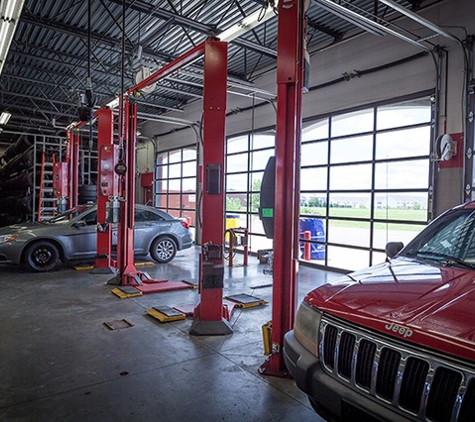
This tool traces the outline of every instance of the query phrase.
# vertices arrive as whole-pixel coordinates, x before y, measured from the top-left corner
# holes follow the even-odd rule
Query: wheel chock
[[[169,322],[186,319],[186,314],[174,308],[167,306],[158,306],[145,310],[149,315],[157,319],[162,323]]]
[[[131,286],[120,286],[111,290],[112,293],[116,295],[121,299],[125,298],[129,298],[139,296],[140,296],[144,293],[139,290]]]
[[[139,262],[135,262],[134,264],[136,267],[141,266],[151,266],[155,265],[155,263],[150,261],[141,261]]]
[[[226,296],[225,299],[236,303],[236,307],[245,308],[256,307],[262,305],[268,304],[268,302],[264,300],[254,296],[246,294],[235,294],[237,295]]]
[[[79,264],[72,266],[72,268],[77,271],[89,271],[94,269],[94,265],[88,264]]]

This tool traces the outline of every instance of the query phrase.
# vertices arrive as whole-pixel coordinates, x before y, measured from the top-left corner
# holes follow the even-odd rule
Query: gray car
[[[91,260],[95,258],[97,245],[97,206],[78,206],[46,222],[26,222],[0,228],[0,263],[17,264],[23,264],[33,271],[49,271],[55,268],[61,260],[66,263],[82,260]],[[192,236],[187,223],[155,208],[143,205],[135,205],[134,247],[135,256],[145,256],[149,254],[157,263],[168,263],[174,258],[178,250],[192,247]],[[117,225],[113,225],[112,238],[112,244],[117,245]]]

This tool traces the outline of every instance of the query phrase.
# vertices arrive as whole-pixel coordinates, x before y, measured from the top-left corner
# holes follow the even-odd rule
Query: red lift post
[[[282,350],[284,334],[292,328],[296,306],[296,286],[299,245],[299,223],[298,219],[299,201],[299,180],[300,146],[302,123],[302,96],[305,54],[305,0],[280,0],[278,7],[278,22],[277,97],[276,148],[276,165],[274,229],[273,291],[271,341],[271,355],[261,366],[259,370],[262,374],[277,376],[287,376]]]
[[[141,283],[155,284],[160,282],[157,280],[152,280],[144,273],[136,270],[134,262],[134,234],[135,212],[135,178],[136,164],[135,155],[137,123],[137,104],[125,97],[123,103],[124,134],[122,154],[125,154],[125,161],[121,163],[119,156],[119,161],[116,166],[116,171],[119,175],[119,194],[122,199],[120,202],[120,219],[118,228],[117,262],[120,280],[122,285],[130,285],[144,292],[159,291],[154,289],[147,289],[147,285]]]
[[[69,208],[77,207],[78,203],[79,175],[79,157],[80,137],[76,127],[67,131],[67,140],[68,144],[67,151],[67,155],[66,159],[69,167],[69,188],[68,192],[69,202]]]
[[[223,304],[224,256],[224,155],[227,85],[227,43],[209,39],[205,42],[204,59],[203,125],[203,161],[201,178],[202,182],[202,242],[200,258],[200,292],[201,300],[194,312],[194,321],[190,331],[191,335],[230,335],[233,331],[228,321],[230,314]]]
[[[98,120],[98,161],[97,198],[97,251],[94,272],[103,273],[115,273],[116,264],[112,257],[112,228],[107,220],[109,206],[108,202],[110,197],[117,197],[118,187],[114,167],[117,155],[117,147],[113,141],[113,127],[114,123],[113,110],[104,108],[95,111],[92,117]],[[67,132],[67,144],[66,163],[58,163],[66,165],[68,171],[61,173],[62,178],[69,180],[67,194],[70,209],[78,205],[79,171],[80,127],[84,125],[86,121],[80,121],[71,126]]]
[[[182,282],[176,282],[165,280],[153,280],[146,273],[136,270],[134,262],[134,233],[135,211],[135,185],[136,159],[135,155],[137,126],[137,106],[134,99],[141,89],[159,80],[198,58],[203,52],[203,45],[199,45],[189,52],[160,69],[138,84],[131,88],[125,93],[122,103],[123,110],[119,110],[120,116],[119,126],[121,126],[119,143],[121,150],[119,154],[119,160],[115,167],[115,171],[119,176],[120,218],[118,229],[117,261],[118,273],[116,278],[111,280],[109,284],[118,284],[124,286],[131,286],[144,293],[150,293],[168,290],[175,290],[189,288],[189,284]]]
[[[222,254],[224,238],[224,201],[223,182],[226,98],[227,89],[227,43],[209,39],[187,53],[155,72],[140,83],[128,90],[124,98],[122,111],[124,130],[123,149],[125,161],[116,166],[116,171],[120,176],[121,213],[118,234],[118,255],[117,259],[119,283],[123,286],[132,286],[146,293],[172,289],[175,283],[177,289],[190,287],[186,283],[154,280],[149,279],[148,275],[135,269],[133,261],[133,239],[135,188],[135,160],[137,107],[133,100],[134,96],[143,88],[167,76],[198,58],[204,53],[205,70],[204,75],[204,120],[203,158],[207,171],[203,177],[206,190],[203,194],[202,204],[203,224],[203,241],[200,268],[200,284],[201,302],[195,310],[195,320],[189,333],[197,335],[220,335],[232,333],[232,329],[222,315],[230,315],[223,305],[222,290],[224,271]]]
[[[118,186],[117,177],[114,171],[115,164],[117,160],[117,145],[113,143],[114,127],[114,117],[112,109],[99,109],[93,115],[97,117],[98,129],[97,141],[98,159],[97,202],[97,251],[94,272],[101,273],[115,273],[116,263],[112,257],[112,226],[114,209],[113,207],[118,199]]]

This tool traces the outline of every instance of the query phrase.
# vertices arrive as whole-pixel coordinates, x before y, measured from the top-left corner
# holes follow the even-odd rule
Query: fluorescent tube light
[[[0,3],[0,73],[1,75],[9,49],[23,8],[24,0],[2,0]]]
[[[11,116],[11,113],[5,111],[1,113],[0,118],[0,125],[6,125],[8,122]]]
[[[228,42],[232,41],[275,16],[274,10],[278,5],[278,1],[275,1],[274,7],[269,6],[265,9],[264,13],[262,9],[260,9],[247,16],[236,24],[218,34],[218,38],[222,41]]]
[[[118,107],[120,100],[118,96],[117,98],[113,99],[113,100],[106,104],[106,108],[107,107],[111,109],[116,109],[114,108]]]

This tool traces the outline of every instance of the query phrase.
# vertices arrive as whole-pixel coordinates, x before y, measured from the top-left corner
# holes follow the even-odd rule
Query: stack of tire
[[[4,226],[24,221],[31,219],[33,208],[34,170],[35,159],[34,154],[33,139],[26,136],[21,136],[17,141],[7,148],[0,158],[0,226]]]
[[[94,184],[84,184],[79,186],[78,191],[78,203],[81,204],[87,204],[96,203],[97,201],[97,186]]]

